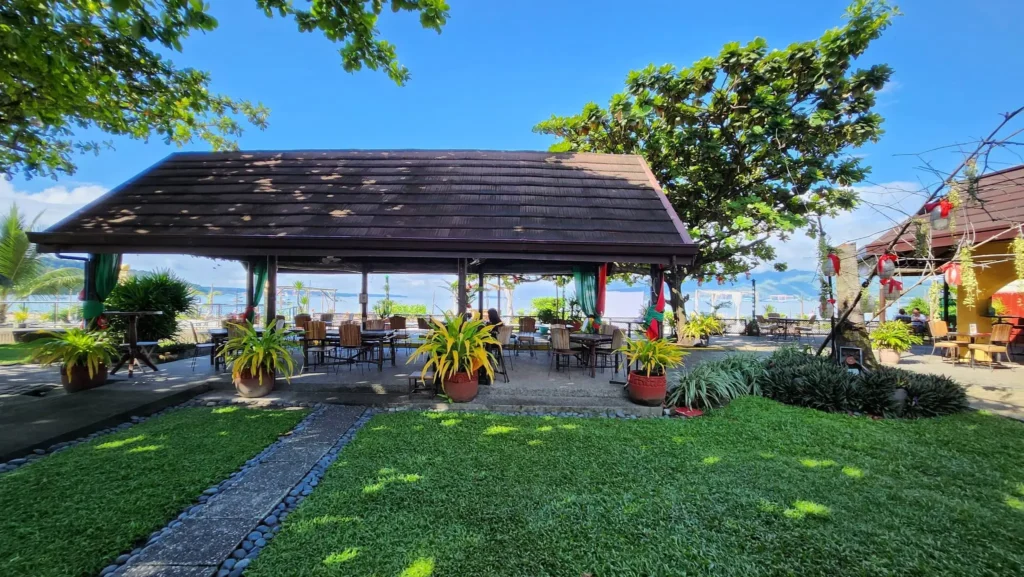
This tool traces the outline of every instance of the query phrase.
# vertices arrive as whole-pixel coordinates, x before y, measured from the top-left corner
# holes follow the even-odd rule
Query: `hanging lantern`
[[[885,290],[885,295],[887,303],[895,303],[902,295],[903,286],[901,282],[894,279],[889,279],[883,282],[883,287]]]
[[[961,268],[960,264],[951,262],[942,266],[939,270],[943,272],[945,282],[951,286],[959,286],[961,283]]]
[[[935,202],[926,204],[925,209],[930,215],[930,223],[933,231],[944,231],[949,229],[950,225],[950,214],[953,207],[952,203],[948,200],[944,198]]]
[[[879,257],[877,265],[877,270],[879,278],[884,281],[891,279],[895,272],[895,264],[897,260],[897,256],[893,254],[886,254]]]
[[[835,306],[835,299],[829,299],[824,303],[822,304],[821,311],[822,318],[831,318],[834,316]]]
[[[840,262],[839,258],[836,254],[830,253],[825,258],[822,263],[822,272],[824,276],[831,277],[840,273]]]

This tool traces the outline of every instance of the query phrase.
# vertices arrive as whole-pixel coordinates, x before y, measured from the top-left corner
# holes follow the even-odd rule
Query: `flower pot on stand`
[[[247,369],[242,370],[239,375],[233,378],[233,382],[239,395],[246,398],[255,398],[264,396],[270,393],[274,387],[276,377],[275,372],[264,368],[255,376]]]
[[[478,377],[474,374],[464,372],[460,372],[446,378],[443,383],[443,389],[445,394],[454,402],[468,402],[473,400],[476,396],[479,388],[478,381]]]
[[[667,379],[666,375],[654,375],[648,376],[644,373],[631,371],[627,381],[627,390],[630,400],[635,403],[647,406],[658,406],[662,405],[665,399],[667,391]]]
[[[877,357],[880,364],[888,366],[893,366],[898,364],[900,360],[900,353],[891,349],[883,348],[876,351],[878,352]]]
[[[101,363],[95,373],[90,377],[88,367],[84,365],[76,365],[71,368],[69,377],[66,367],[62,366],[60,371],[62,387],[69,393],[72,393],[91,389],[105,384],[108,374],[107,366]]]

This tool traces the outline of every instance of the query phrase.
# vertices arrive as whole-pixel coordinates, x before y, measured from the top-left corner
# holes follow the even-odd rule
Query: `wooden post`
[[[266,287],[266,313],[268,322],[275,320],[277,315],[277,283],[278,261],[276,256],[272,256],[268,258],[268,267]]]
[[[458,313],[460,316],[466,314],[468,307],[468,298],[466,288],[467,276],[466,263],[465,259],[460,258],[457,262],[458,272],[458,284],[457,297]]]
[[[501,301],[501,296],[503,288],[503,279],[502,275],[498,275],[497,279],[497,295],[496,308],[500,315],[502,310]],[[511,313],[509,316],[511,321]]]
[[[950,293],[949,286],[944,277],[943,286],[942,310],[941,319],[948,324],[949,319],[948,314]]]
[[[880,322],[886,322],[886,310],[889,305],[887,301],[886,286],[882,285],[879,290],[879,296],[878,313],[877,320]]]
[[[482,265],[481,263],[478,274],[479,289],[478,294],[478,306],[479,312],[481,319],[483,318],[484,308],[484,294],[485,278]]]
[[[364,265],[361,275],[361,291],[359,296],[359,300],[361,308],[361,320],[364,327],[368,317],[368,271],[366,266]]]
[[[248,311],[252,309],[253,305],[254,281],[254,274],[253,265],[249,260],[241,262],[246,272],[245,312],[248,313]],[[254,310],[252,321],[253,325],[257,324]]]

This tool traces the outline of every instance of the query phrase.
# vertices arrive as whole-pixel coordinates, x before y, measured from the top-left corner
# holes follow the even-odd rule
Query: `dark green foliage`
[[[155,341],[172,338],[176,334],[178,325],[177,315],[194,312],[196,298],[189,283],[169,271],[159,271],[149,274],[139,274],[125,279],[119,283],[105,301],[106,310],[115,311],[163,311],[163,316],[141,316],[138,321],[138,337],[140,341]],[[127,317],[109,317],[110,329],[124,335],[127,329]]]
[[[153,531],[166,524],[210,486],[223,479],[301,420],[306,411],[278,411],[230,407],[182,409],[115,434],[104,436],[0,476],[0,575],[7,577],[36,577],[94,575]]]
[[[889,417],[917,418],[938,416],[962,412],[968,408],[966,393],[963,387],[948,377],[914,373],[896,368],[884,367],[863,375],[855,375],[825,357],[818,357],[790,347],[780,349],[765,361],[766,373],[762,383],[763,394],[780,402],[834,412],[861,412]],[[893,397],[898,389],[907,390],[906,403],[897,402]]]
[[[760,383],[767,373],[765,367],[756,356],[749,354],[735,354],[720,359],[703,362],[681,375],[678,383],[668,394],[666,403],[670,406],[709,408],[721,406],[740,396],[761,394]]]
[[[772,400],[747,396],[697,419],[566,419],[462,413],[391,413],[376,415],[345,449],[309,498],[285,521],[284,528],[246,571],[246,577],[324,576],[423,576],[431,566],[434,576],[569,577],[592,576],[841,577],[849,576],[1006,577],[1024,575],[1024,504],[1024,424],[974,413],[929,420],[870,420],[782,405]]]

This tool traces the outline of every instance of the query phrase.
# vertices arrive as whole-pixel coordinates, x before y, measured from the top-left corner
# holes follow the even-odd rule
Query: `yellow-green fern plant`
[[[667,369],[680,366],[686,353],[678,348],[675,344],[662,339],[655,339],[651,340],[645,338],[641,339],[626,339],[624,346],[617,351],[624,354],[627,365],[637,364],[646,376],[661,376],[666,374]]]
[[[299,345],[288,338],[289,334],[284,329],[278,330],[274,324],[268,325],[261,335],[252,324],[251,323],[231,324],[233,334],[221,347],[219,353],[232,368],[232,376],[236,379],[242,378],[244,372],[248,372],[249,376],[258,378],[261,385],[263,384],[263,376],[266,371],[272,375],[279,373],[288,380],[294,372],[294,362],[290,353]]]
[[[117,348],[106,331],[90,331],[74,328],[60,333],[48,332],[34,355],[35,360],[42,365],[62,364],[70,380],[74,366],[86,366],[90,380],[99,372],[102,365],[109,365],[118,354]]]

